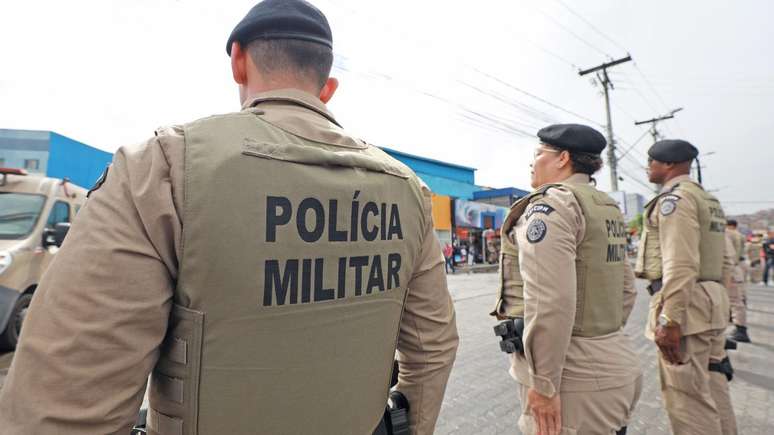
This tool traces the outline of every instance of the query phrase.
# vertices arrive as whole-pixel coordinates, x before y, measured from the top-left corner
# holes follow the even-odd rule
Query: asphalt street
[[[498,275],[493,273],[450,275],[448,279],[450,291],[455,301],[460,339],[459,350],[436,429],[438,435],[498,434],[518,434],[517,421],[520,407],[516,384],[508,374],[508,356],[501,352],[492,330],[496,320],[488,315],[494,304]],[[771,369],[774,358],[774,289],[756,286],[748,286],[748,321],[752,344],[740,344],[738,350],[729,352],[736,373],[730,386],[740,435],[769,435],[774,433],[774,373]],[[645,281],[637,280],[638,298],[625,330],[632,338],[644,372],[644,390],[633,419],[629,426],[629,434],[663,435],[671,433],[660,395],[655,346],[643,336],[647,313],[649,296],[644,289]]]
[[[460,346],[436,429],[438,435],[498,434],[518,434],[517,421],[520,406],[516,384],[507,373],[508,359],[500,350],[492,329],[496,321],[488,315],[493,306],[498,278],[495,273],[449,275],[449,288],[455,302],[460,340]],[[730,353],[735,371],[735,378],[731,385],[731,392],[740,434],[749,435],[769,435],[774,433],[774,373],[771,369],[774,358],[774,289],[750,285],[748,292],[748,312],[749,330],[753,344],[739,344],[739,349]],[[661,402],[654,345],[642,335],[646,319],[648,295],[644,290],[644,282],[638,280],[639,296],[625,331],[632,337],[644,371],[644,391],[629,429],[629,434],[663,435],[671,433]],[[13,354],[0,355],[0,384],[3,379]]]

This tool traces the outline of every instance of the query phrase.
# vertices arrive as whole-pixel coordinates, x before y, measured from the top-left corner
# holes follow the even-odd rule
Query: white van
[[[86,199],[87,190],[64,180],[28,175],[24,170],[11,168],[0,168],[0,332],[0,347],[10,350],[14,350],[32,296],[44,271],[61,244],[69,228],[70,223]]]

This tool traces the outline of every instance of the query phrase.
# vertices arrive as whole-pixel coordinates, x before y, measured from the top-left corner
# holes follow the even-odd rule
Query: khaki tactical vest
[[[735,230],[730,230],[733,242],[734,247],[736,251],[736,257],[735,261],[739,262],[739,259],[745,256],[745,241],[744,237],[738,230],[734,229]]]
[[[379,422],[385,408],[401,315],[412,270],[423,240],[424,199],[419,182],[407,168],[372,146],[352,147],[314,142],[278,129],[261,118],[263,111],[254,110],[203,119],[185,126],[185,176],[182,259],[167,336],[151,382],[149,422],[151,434],[171,435],[214,434],[370,434]]]
[[[659,235],[658,220],[652,222],[650,218],[662,196],[675,194],[679,197],[683,195],[690,196],[697,204],[700,229],[700,267],[698,280],[703,281],[718,281],[722,280],[723,259],[725,240],[725,216],[718,200],[712,195],[708,193],[697,183],[689,181],[679,183],[667,192],[662,193],[651,200],[645,207],[643,222],[643,230],[638,251],[638,255],[635,271],[636,276],[644,279],[655,280],[662,278],[662,259]],[[677,207],[681,206],[678,199]]]
[[[623,322],[624,253],[626,248],[625,223],[616,202],[604,193],[589,185],[566,183],[559,183],[544,186],[514,204],[501,229],[500,287],[497,304],[492,314],[500,319],[524,317],[524,281],[519,268],[518,246],[509,235],[528,206],[543,197],[549,188],[566,189],[573,193],[580,205],[586,221],[585,237],[578,243],[576,262],[577,287],[576,316],[573,331],[574,336],[591,337],[603,335],[619,330]]]

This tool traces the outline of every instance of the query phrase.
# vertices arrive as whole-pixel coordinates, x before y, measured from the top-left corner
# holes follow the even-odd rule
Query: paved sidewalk
[[[450,275],[449,284],[457,311],[461,343],[435,434],[457,435],[480,434],[518,434],[517,421],[519,405],[516,385],[507,373],[508,362],[505,354],[500,351],[491,327],[497,322],[487,315],[494,303],[494,291],[498,280],[496,274]],[[740,435],[774,435],[774,289],[750,286],[748,292],[748,307],[749,330],[753,344],[739,344],[739,349],[730,353],[736,375],[730,387]],[[644,289],[644,282],[638,281],[639,296],[625,331],[632,336],[644,370],[644,391],[628,433],[634,435],[658,435],[671,433],[666,415],[661,404],[655,346],[642,335],[646,319],[648,296]]]

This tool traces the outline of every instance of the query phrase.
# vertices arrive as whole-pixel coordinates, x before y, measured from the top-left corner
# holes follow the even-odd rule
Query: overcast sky
[[[477,185],[529,188],[529,166],[538,128],[554,122],[583,122],[603,130],[605,115],[601,87],[576,72],[630,53],[635,61],[611,68],[613,125],[621,153],[632,147],[621,162],[621,189],[650,195],[643,167],[651,140],[646,127],[634,126],[634,121],[652,118],[682,106],[685,110],[657,126],[664,136],[688,139],[704,153],[715,152],[703,159],[705,185],[719,196],[729,214],[774,207],[772,120],[774,109],[773,2],[765,0],[730,1],[600,0],[417,1],[315,0],[333,26],[336,61],[334,72],[342,84],[330,107],[345,127],[374,144],[477,168]],[[186,122],[207,115],[239,110],[238,98],[224,46],[230,31],[255,2],[238,0],[40,1],[5,1],[0,8],[0,128],[52,130],[108,151],[146,139],[157,126]],[[597,177],[603,190],[610,186],[606,167]]]

